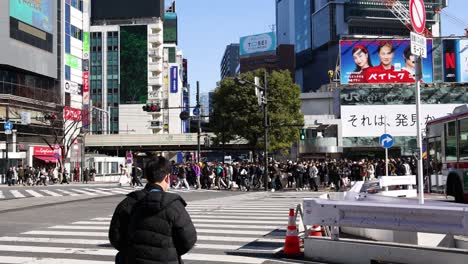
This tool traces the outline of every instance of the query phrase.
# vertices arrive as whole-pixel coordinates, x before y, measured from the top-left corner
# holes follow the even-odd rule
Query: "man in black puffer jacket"
[[[168,188],[171,170],[169,162],[163,156],[148,161],[144,173],[148,183],[143,190],[130,193],[117,207],[113,215],[109,231],[109,239],[113,247],[120,251],[116,257],[116,263],[135,264],[155,264],[164,263],[175,264],[182,263],[181,256],[186,253],[194,246],[197,239],[197,233],[189,215],[185,208],[186,203],[179,195],[166,192]]]

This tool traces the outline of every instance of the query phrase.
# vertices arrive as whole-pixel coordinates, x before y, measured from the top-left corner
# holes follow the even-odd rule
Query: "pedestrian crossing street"
[[[50,196],[54,197],[67,196],[107,196],[121,194],[129,194],[127,193],[143,188],[139,187],[134,188],[130,187],[108,187],[104,188],[98,187],[93,186],[88,188],[79,187],[73,188],[52,188],[48,189],[40,188],[23,187],[16,189],[8,189],[0,190],[0,200],[9,199],[13,199],[33,197],[37,198]],[[209,192],[214,190],[177,189],[172,192]]]
[[[187,254],[183,256],[184,263],[228,263],[261,264],[268,260],[274,264],[273,254],[282,248],[286,231],[289,208],[301,203],[303,197],[310,197],[310,193],[283,193],[279,194],[263,193],[251,193],[200,201],[190,202],[187,208],[197,229],[198,239],[196,246]],[[108,241],[108,229],[112,215],[104,215],[99,217],[51,226],[47,228],[28,231],[20,234],[0,237],[0,263],[55,264],[113,264],[116,252]]]

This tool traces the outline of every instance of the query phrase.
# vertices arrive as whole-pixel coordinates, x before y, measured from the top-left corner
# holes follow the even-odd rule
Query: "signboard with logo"
[[[410,40],[406,39],[376,40],[346,40],[340,41],[341,81],[342,84],[384,83],[414,83],[414,55],[411,54],[411,47]],[[426,50],[428,56],[422,60],[423,64],[423,82],[432,84],[433,78],[432,74],[433,70],[432,40],[428,38]]]
[[[82,110],[74,108],[68,107],[68,106],[64,108],[64,116],[65,120],[77,121],[81,121],[82,117]]]
[[[261,34],[253,35],[242,37],[240,39],[240,56],[247,56],[260,53],[276,51],[276,36],[274,32],[269,32]]]
[[[65,92],[68,93],[76,95],[81,95],[82,93],[82,86],[74,82],[69,81],[65,81]]]
[[[47,146],[34,146],[33,149],[33,155],[36,156],[54,156],[55,151],[54,150],[54,149]]]
[[[468,82],[468,39],[446,39],[442,41],[443,45],[443,64],[444,82]]]
[[[416,108],[412,105],[362,105],[358,106],[341,106],[341,117],[343,137],[379,137],[387,131],[393,136],[416,136]],[[459,106],[459,104],[421,104],[422,129],[425,129],[425,124],[429,121],[452,113],[455,107]]]
[[[178,91],[178,82],[179,78],[178,71],[178,67],[176,66],[172,66],[170,69],[170,92],[173,93],[177,93]]]

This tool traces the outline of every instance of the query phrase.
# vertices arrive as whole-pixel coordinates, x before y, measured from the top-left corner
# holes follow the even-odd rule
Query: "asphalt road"
[[[282,263],[286,260],[274,259],[274,254],[282,247],[287,223],[287,208],[302,201],[302,197],[310,197],[314,193],[265,193],[219,192],[215,191],[207,192],[192,191],[179,193],[188,201],[188,208],[198,232],[197,246],[185,257],[184,263]],[[50,205],[41,205],[10,211],[0,211],[0,262],[7,263],[54,264],[58,263],[77,264],[109,264],[114,263],[115,250],[107,242],[108,223],[116,205],[124,198],[124,194],[112,194],[112,196],[102,196],[79,201]],[[14,202],[27,203],[33,199],[45,199],[45,197],[33,197],[35,198],[18,199]],[[289,264],[295,261],[286,261]],[[2,202],[12,202],[7,200]]]

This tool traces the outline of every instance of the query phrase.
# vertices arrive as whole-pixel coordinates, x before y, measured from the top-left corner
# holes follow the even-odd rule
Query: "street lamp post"
[[[261,92],[256,95],[262,97],[260,101],[263,109],[264,123],[264,175],[263,181],[264,179],[264,187],[265,191],[268,191],[268,177],[269,173],[268,164],[268,114],[267,116],[268,110],[268,106],[267,93],[268,89],[267,78],[267,72],[264,68],[264,87],[260,86],[257,82],[253,83],[240,78],[241,77],[236,77],[235,79],[239,84],[243,85],[247,83],[253,85],[257,89],[263,92],[263,96]]]

